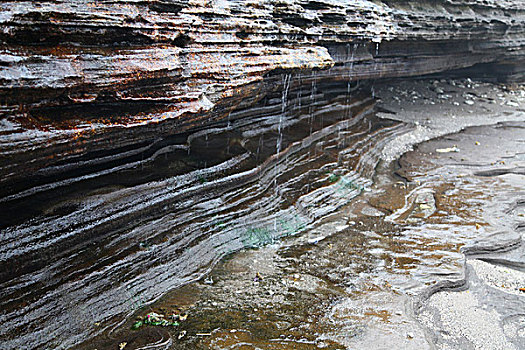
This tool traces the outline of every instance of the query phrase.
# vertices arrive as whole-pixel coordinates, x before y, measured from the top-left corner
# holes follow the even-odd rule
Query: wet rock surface
[[[61,184],[81,181],[83,177],[98,178],[101,172],[115,174],[146,148],[152,153],[159,150],[159,142],[173,134],[197,127],[210,127],[213,121],[226,119],[232,110],[254,108],[257,102],[269,95],[275,83],[284,87],[283,80],[267,77],[283,71],[305,72],[308,76],[313,70],[319,79],[343,82],[420,75],[473,67],[472,73],[489,71],[502,79],[522,80],[524,56],[523,39],[525,13],[519,0],[474,2],[470,1],[388,1],[381,2],[295,1],[151,1],[147,2],[119,0],[111,2],[27,1],[3,1],[0,21],[5,28],[0,35],[3,45],[0,61],[0,90],[2,94],[2,136],[0,140],[2,185],[0,192],[4,204],[44,189],[54,189]]]
[[[205,279],[169,293],[156,303],[138,309],[136,315],[161,310],[188,313],[188,319],[175,329],[163,329],[156,340],[173,349],[232,349],[238,347],[273,349],[326,349],[369,348],[445,349],[470,348],[519,349],[523,347],[522,315],[524,296],[520,289],[523,282],[522,221],[523,174],[501,171],[523,167],[525,127],[522,114],[500,113],[491,120],[487,111],[475,115],[461,105],[443,105],[423,131],[426,114],[420,114],[416,121],[414,109],[422,107],[406,103],[403,108],[412,112],[387,115],[414,126],[390,141],[399,144],[406,136],[412,139],[414,149],[402,155],[398,162],[380,162],[371,185],[356,198],[317,224],[308,225],[301,234],[257,249],[246,250],[226,258]],[[126,340],[132,349],[144,346],[151,329],[129,330],[133,317],[122,326],[80,348],[111,346],[115,341]],[[382,108],[398,102],[388,94],[403,87],[384,86],[378,89]],[[446,86],[451,82],[436,83],[430,80],[411,84],[413,90],[424,91],[421,87]],[[491,96],[501,94],[502,89],[490,84],[475,82]],[[504,92],[505,98],[515,97],[522,104],[522,89]],[[450,113],[456,114],[456,124],[450,125]],[[435,150],[453,147],[454,151],[444,153]],[[332,186],[346,195],[345,188],[336,184]],[[504,104],[491,105],[495,113]],[[452,98],[461,98],[463,91],[454,94]],[[461,86],[466,80],[452,82]],[[422,137],[429,137],[429,141],[421,143]],[[384,159],[390,155],[384,148]]]
[[[475,234],[462,250],[467,257],[463,277],[452,282],[448,280],[438,283],[423,295],[423,299],[418,307],[418,319],[426,326],[438,348],[446,349],[461,348],[484,349],[520,349],[525,346],[521,322],[525,299],[520,289],[525,277],[523,269],[517,261],[524,261],[522,234],[519,229],[523,221],[523,215],[515,205],[523,200],[523,174],[495,169],[520,169],[523,165],[523,138],[525,134],[522,123],[499,124],[492,127],[476,127],[468,129],[460,134],[448,136],[442,140],[428,142],[419,147],[416,153],[429,154],[437,147],[456,141],[461,151],[437,157],[434,164],[440,163],[439,172],[426,172],[425,165],[417,170],[419,181],[426,182],[433,177],[447,178],[451,176],[461,177],[465,180],[456,180],[455,188],[445,193],[447,197],[455,192],[478,203],[474,206],[463,207],[480,220],[472,228]],[[406,156],[407,161],[413,153]]]
[[[165,293],[202,277],[223,257],[244,248],[262,246],[316,227],[320,220],[372,189],[378,164],[396,159],[417,143],[472,126],[523,120],[523,90],[519,85],[499,86],[450,77],[474,76],[510,82],[523,80],[523,40],[525,13],[520,1],[350,1],[118,1],[107,2],[77,1],[0,1],[1,42],[0,65],[0,334],[5,348],[69,348],[95,336],[117,348],[114,327],[141,307],[159,299]],[[327,283],[325,303],[312,307],[318,316],[306,334],[294,331],[278,346],[347,346],[346,340],[326,330],[327,338],[317,339],[314,323],[341,325],[341,316],[324,320],[322,314],[340,295],[331,291],[349,276],[335,276],[331,283],[324,275],[332,267],[320,265],[320,275],[308,272],[303,282],[292,277],[282,288],[312,295],[312,286]],[[414,224],[435,217],[439,211],[439,189],[416,189],[407,198],[407,209],[392,219]],[[149,326],[138,333],[125,333],[140,343],[171,347],[179,336]],[[524,174],[521,166],[480,168],[476,176],[486,178]],[[386,209],[370,204],[362,206],[362,225],[379,225]],[[267,342],[271,335],[236,333],[237,342]],[[412,77],[437,73],[432,80],[383,82],[387,79]],[[486,260],[500,261],[492,240],[485,245]],[[307,234],[309,244],[324,244],[327,233]],[[181,338],[194,347],[197,326]],[[506,258],[516,267],[523,263],[513,249]],[[395,303],[404,298],[387,294],[375,299]],[[278,327],[295,328],[299,321],[290,319]],[[401,257],[400,262],[408,267],[416,262]],[[343,302],[339,315],[350,307]],[[336,227],[352,226],[342,220]],[[378,310],[381,319],[390,311]],[[303,258],[292,269],[300,270]],[[134,340],[128,339],[125,346],[131,348]]]

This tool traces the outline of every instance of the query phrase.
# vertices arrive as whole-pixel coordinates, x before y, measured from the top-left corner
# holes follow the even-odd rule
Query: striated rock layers
[[[381,149],[389,138],[407,128],[399,123],[377,120],[373,115],[373,82],[379,79],[409,77],[455,70],[455,74],[472,74],[502,80],[523,80],[525,73],[525,10],[522,0],[320,1],[181,1],[174,0],[58,1],[2,1],[0,15],[2,48],[0,55],[0,292],[0,348],[67,348],[106,329],[141,305],[160,297],[165,291],[199,277],[221,256],[242,247],[257,245],[298,231],[367,188]],[[329,185],[342,176],[352,181],[342,192]]]

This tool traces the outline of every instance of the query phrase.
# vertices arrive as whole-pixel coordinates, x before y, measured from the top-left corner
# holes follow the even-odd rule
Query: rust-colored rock
[[[2,137],[0,141],[3,196],[16,195],[22,188],[8,184],[27,175],[26,170],[37,171],[87,151],[86,144],[99,143],[98,149],[130,144],[129,137],[122,138],[121,128],[140,128],[147,124],[160,124],[167,119],[177,120],[179,130],[191,127],[198,119],[216,117],[223,118],[234,100],[253,94],[253,86],[261,83],[266,75],[285,70],[302,71],[320,70],[319,78],[345,81],[413,76],[472,66],[481,63],[496,63],[513,78],[522,77],[524,10],[519,1],[385,1],[381,5],[368,1],[155,1],[141,2],[120,0],[112,2],[74,1],[17,2],[5,1],[1,3],[3,30],[0,37],[4,44],[0,58],[0,90],[2,94]],[[59,149],[46,152],[54,145]],[[30,151],[29,158],[23,154]]]

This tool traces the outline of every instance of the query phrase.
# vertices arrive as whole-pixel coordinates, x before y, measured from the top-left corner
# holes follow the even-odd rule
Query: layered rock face
[[[142,304],[156,299],[164,292],[202,275],[219,258],[232,251],[295,233],[366,188],[379,159],[378,150],[391,137],[406,127],[374,118],[373,83],[380,79],[404,78],[448,71],[507,80],[523,80],[525,72],[525,9],[521,0],[354,1],[121,1],[1,1],[2,49],[0,56],[1,115],[0,120],[0,286],[1,334],[8,348],[67,348],[99,332],[132,311],[137,299]],[[353,180],[343,198],[329,186],[332,178],[344,175]]]

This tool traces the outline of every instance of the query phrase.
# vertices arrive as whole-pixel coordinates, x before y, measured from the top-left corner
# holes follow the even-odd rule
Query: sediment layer
[[[102,331],[95,323],[103,320],[106,328],[130,311],[130,305],[139,295],[145,304],[159,297],[163,292],[201,276],[217,259],[231,251],[295,233],[367,188],[385,143],[409,127],[374,118],[374,81],[470,69],[470,73],[511,80],[522,80],[525,55],[525,11],[518,1],[385,1],[379,4],[368,1],[270,1],[115,1],[111,2],[33,1],[1,1],[0,107],[0,243],[1,334],[9,348],[66,348]],[[342,194],[329,185],[343,176],[349,181]]]
[[[108,160],[121,160],[156,139],[225,119],[232,110],[250,108],[267,93],[269,77],[282,71],[317,72],[317,78],[333,81],[352,81],[421,75],[484,64],[482,71],[499,71],[501,78],[523,79],[525,11],[518,1],[418,1],[388,1],[378,4],[369,1],[347,2],[325,1],[268,1],[261,2],[227,1],[150,1],[76,2],[62,1],[2,2],[2,54],[0,58],[0,89],[2,97],[2,134],[0,146],[1,197],[12,198],[28,188],[28,176],[32,186],[50,182],[47,177],[73,169],[86,169],[86,160],[100,168],[109,169]]]

